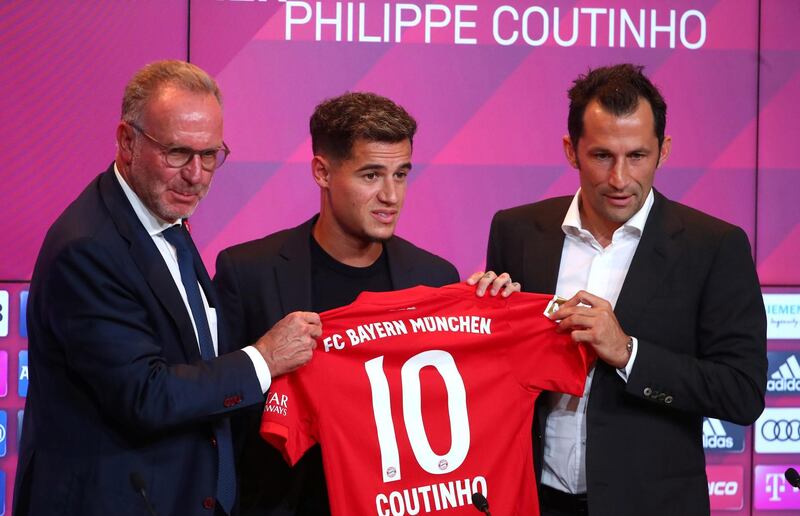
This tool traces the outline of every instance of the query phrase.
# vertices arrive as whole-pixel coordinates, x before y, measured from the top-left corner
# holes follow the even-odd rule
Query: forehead
[[[411,160],[412,148],[410,141],[406,139],[399,142],[390,142],[374,141],[363,139],[357,139],[353,144],[351,149],[350,156],[346,161],[360,162],[367,161],[400,161],[407,162]]]
[[[640,140],[644,143],[653,140],[657,141],[655,130],[654,116],[650,105],[647,100],[640,98],[637,107],[633,112],[621,115],[613,114],[595,99],[588,104],[584,113],[583,120],[584,124],[583,133],[580,140],[587,143],[622,140]]]
[[[144,121],[151,127],[155,126],[171,130],[178,129],[203,130],[212,131],[222,129],[222,108],[214,95],[209,93],[191,91],[171,85],[164,85],[144,104],[143,115]]]

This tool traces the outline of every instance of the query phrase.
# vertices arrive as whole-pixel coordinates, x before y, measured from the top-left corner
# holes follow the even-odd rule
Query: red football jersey
[[[445,515],[478,514],[471,504],[472,493],[479,492],[487,498],[495,515],[538,515],[531,442],[531,427],[535,400],[542,389],[582,396],[587,373],[594,356],[589,348],[572,342],[568,334],[556,334],[555,323],[543,315],[553,296],[517,292],[508,298],[474,295],[475,288],[462,283],[439,288],[419,287],[394,292],[361,294],[353,304],[322,313],[323,332],[311,363],[295,372],[275,379],[269,392],[261,424],[261,435],[281,451],[289,464],[295,464],[315,441],[322,444],[323,461],[333,515],[421,515],[442,511]]]

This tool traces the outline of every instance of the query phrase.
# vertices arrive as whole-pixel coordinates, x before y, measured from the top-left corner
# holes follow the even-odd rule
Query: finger
[[[582,304],[594,307],[603,308],[611,308],[610,302],[603,298],[595,295],[591,293],[584,290],[580,290],[576,295],[580,300]]]
[[[520,283],[516,282],[510,282],[505,285],[502,294],[503,297],[509,297],[512,293],[521,291],[521,287]]]
[[[590,329],[595,327],[596,320],[593,316],[581,313],[577,313],[562,318],[559,323],[559,326],[563,329],[574,329],[578,328],[585,329]]]
[[[483,296],[490,285],[495,279],[497,276],[494,271],[486,271],[481,277],[478,282],[476,290],[476,294],[479,298]]]
[[[594,335],[591,331],[587,330],[580,329],[576,329],[571,332],[571,337],[574,342],[581,342],[589,344],[595,347]]]
[[[591,313],[592,308],[586,306],[580,305],[567,306],[567,303],[563,303],[555,313],[554,318],[556,320],[560,320],[578,314],[582,314]]]
[[[582,302],[580,296],[580,291],[574,295],[565,302],[561,304],[561,305],[558,311],[559,313],[563,310],[578,306]]]
[[[503,273],[498,276],[492,281],[490,291],[490,295],[496,296],[502,288],[509,283],[511,283],[511,278],[507,273]]]
[[[469,276],[470,277],[466,280],[467,284],[471,286],[477,284],[478,281],[483,277],[484,273],[484,271],[478,271]]]
[[[312,324],[321,324],[321,320],[319,314],[314,312],[298,311],[293,313],[289,315],[295,314],[301,321],[306,322]]]

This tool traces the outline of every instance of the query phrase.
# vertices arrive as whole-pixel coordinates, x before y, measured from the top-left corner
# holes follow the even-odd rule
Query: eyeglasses
[[[169,167],[175,168],[179,168],[183,167],[193,160],[195,155],[199,155],[202,168],[207,171],[212,172],[222,166],[231,151],[223,141],[221,148],[216,148],[200,150],[196,150],[186,147],[177,147],[165,145],[146,132],[136,124],[130,121],[126,121],[127,126],[128,125],[143,135],[162,149],[165,162]]]

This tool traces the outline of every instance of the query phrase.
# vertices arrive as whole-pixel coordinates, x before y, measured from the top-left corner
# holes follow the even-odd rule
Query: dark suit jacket
[[[597,362],[587,408],[587,477],[589,512],[593,516],[658,516],[708,514],[709,506],[702,439],[702,416],[709,416],[748,425],[763,411],[766,380],[766,321],[763,303],[747,237],[741,229],[655,194],[655,201],[614,310],[624,332],[639,339],[637,358],[626,384],[613,367]],[[498,212],[492,221],[486,268],[509,272],[527,291],[550,293],[555,292],[564,238],[561,226],[572,197],[562,197]],[[540,434],[543,426],[535,427],[534,434]]]
[[[299,310],[308,311],[312,306],[310,240],[316,216],[304,224],[226,249],[218,255],[215,282],[221,298],[222,306],[236,345],[242,347],[252,343],[288,313]],[[241,506],[243,514],[296,514],[295,510],[288,508],[294,498],[302,497],[303,483],[315,482],[306,478],[292,478],[301,475],[316,475],[315,471],[291,472],[280,454],[261,439],[258,433],[261,411],[251,414],[238,430],[244,437],[242,460],[240,466]],[[458,272],[452,264],[395,236],[385,244],[392,285],[396,290],[421,285],[437,287],[459,281]],[[311,508],[297,513],[313,513]],[[303,469],[301,461],[297,468]]]
[[[160,253],[135,214],[114,175],[113,166],[90,183],[49,229],[34,269],[28,309],[30,380],[15,489],[15,515],[146,515],[142,499],[131,487],[130,473],[140,473],[153,506],[160,516],[210,514],[202,505],[206,497],[215,498],[218,455],[212,441],[212,419],[224,417],[235,408],[261,402],[264,398],[250,359],[243,352],[227,353],[226,339],[220,333],[219,358],[203,363],[187,309]],[[195,249],[201,283],[211,306],[219,306],[211,282]]]

